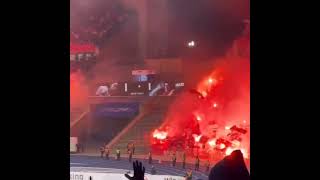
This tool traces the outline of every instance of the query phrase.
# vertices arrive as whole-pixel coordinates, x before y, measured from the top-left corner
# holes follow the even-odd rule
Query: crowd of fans
[[[70,42],[79,43],[93,43],[98,45],[104,41],[112,31],[114,29],[120,24],[124,22],[128,17],[128,12],[119,2],[110,0],[102,4],[98,4],[95,6],[102,6],[100,7],[94,7],[90,9],[84,9],[79,6],[71,6],[75,8],[71,10],[70,25]]]
[[[70,21],[70,71],[74,72],[80,69],[82,71],[86,73],[91,77],[92,75],[89,70],[96,64],[99,51],[99,47],[103,46],[104,42],[111,36],[113,32],[116,32],[118,27],[123,23],[124,23],[129,16],[130,11],[126,10],[120,2],[116,0],[97,0],[85,1],[71,0]]]

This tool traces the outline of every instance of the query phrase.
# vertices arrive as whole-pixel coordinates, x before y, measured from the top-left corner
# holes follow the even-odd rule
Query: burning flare
[[[195,134],[193,135],[194,137],[195,142],[199,142],[202,136],[203,135],[199,135],[199,136]]]
[[[157,128],[153,133],[153,137],[160,140],[163,140],[167,138],[168,133],[164,131],[159,131]]]

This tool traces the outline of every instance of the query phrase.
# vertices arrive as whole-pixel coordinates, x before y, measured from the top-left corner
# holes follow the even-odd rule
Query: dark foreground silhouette
[[[142,166],[142,163],[138,161],[134,161],[133,164],[133,170],[134,172],[133,177],[132,177],[127,174],[125,174],[125,177],[129,179],[130,180],[144,180],[145,168],[146,167]]]
[[[240,150],[236,150],[231,153],[231,155],[227,156],[222,160],[217,163],[211,170],[209,176],[209,180],[250,180],[250,176],[249,172],[246,167],[243,156],[242,152]],[[129,179],[130,180],[144,180],[145,168],[142,164],[142,163],[138,161],[134,161],[133,164],[133,169],[134,173],[132,177],[125,173],[125,177]]]
[[[240,150],[236,150],[232,152],[230,156],[226,156],[223,160],[219,161],[211,170],[209,176],[209,180],[250,180],[250,176],[249,172],[246,167],[244,160],[243,155]]]

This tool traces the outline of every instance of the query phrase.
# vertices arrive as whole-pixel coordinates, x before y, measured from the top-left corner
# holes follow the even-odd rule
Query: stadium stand
[[[162,124],[165,115],[170,102],[171,102],[175,99],[172,97],[161,96],[159,97],[152,98],[147,106],[148,110],[147,114],[142,118],[137,121],[129,130],[118,139],[119,140],[110,146],[113,148],[118,148],[125,153],[127,150],[127,144],[130,142],[134,142],[135,146],[135,154],[146,155],[150,150],[151,145],[150,142],[150,136],[154,130]]]
[[[142,119],[119,140],[113,147],[119,148],[121,151],[126,152],[127,145],[130,141],[135,143],[135,154],[147,154],[150,150],[150,145],[148,137],[153,130],[160,125],[162,121],[163,113],[159,112],[159,113],[150,114],[145,117]]]
[[[85,144],[87,139],[88,133],[88,127],[87,129],[88,123],[88,117],[89,111],[84,109],[76,109],[75,111],[71,111],[70,114],[70,137],[76,137],[78,138],[80,143],[83,144]]]
[[[132,117],[96,117],[93,115],[94,111],[93,107],[90,108],[89,113],[84,113],[82,116],[74,126],[75,127],[71,127],[71,134],[74,136],[79,137],[79,139],[86,140],[81,142],[85,144],[87,153],[94,153],[98,152],[98,148],[102,145],[109,142],[114,138],[133,121],[136,121],[137,118],[142,118],[141,114],[144,114],[148,106],[149,98],[142,97],[137,99],[141,102],[140,109],[140,113]],[[114,102],[119,102],[123,101],[124,102],[128,101],[128,97],[107,97],[103,98],[93,98],[90,103],[94,106],[94,104],[103,104],[109,102],[109,101]],[[133,97],[130,101],[138,101]],[[86,136],[80,138],[80,136]]]
[[[70,121],[71,125],[73,123],[81,117],[81,115],[86,111],[82,108],[81,108],[75,107],[77,108],[70,108]]]
[[[96,6],[88,8],[83,8],[74,0],[71,3],[70,25],[70,29],[72,37],[72,42],[85,43],[93,43],[97,45],[101,44],[112,32],[114,28],[115,28],[125,21],[128,16],[128,13],[121,4],[121,3],[113,0],[109,0],[101,2],[97,2]]]
[[[182,88],[176,88],[176,84],[185,84],[184,77],[179,70],[189,66],[181,66],[177,58],[171,58],[163,63],[150,63],[151,67],[159,67],[161,73],[157,74],[158,78],[152,77],[145,82],[141,82],[145,75],[132,78],[132,70],[147,69],[145,56],[151,58],[150,62],[170,57],[166,49],[157,48],[155,41],[150,36],[145,50],[141,31],[142,27],[141,14],[125,9],[120,0],[94,0],[86,1],[70,0],[71,5],[70,24],[70,72],[81,72],[91,84],[85,84],[88,88],[89,93],[84,96],[77,85],[73,90],[73,94],[81,94],[74,99],[84,101],[85,106],[81,107],[70,106],[70,139],[77,138],[74,144],[78,147],[85,147],[83,151],[70,151],[70,179],[76,180],[79,175],[83,175],[84,179],[92,179],[91,176],[84,176],[85,173],[93,173],[104,174],[105,179],[118,179],[110,176],[117,174],[123,178],[125,173],[132,175],[132,164],[128,162],[127,148],[129,143],[133,142],[135,146],[135,152],[132,159],[138,159],[143,162],[149,179],[158,179],[151,175],[151,166],[148,162],[147,155],[152,150],[151,137],[153,131],[163,125],[168,109]],[[195,158],[191,156],[186,158],[186,169],[182,168],[182,149],[175,151],[177,158],[177,163],[176,167],[171,167],[172,148],[157,154],[154,150],[152,165],[156,170],[158,175],[165,175],[160,179],[169,179],[182,180],[188,170],[194,170]],[[247,46],[249,39],[243,38],[236,43],[230,56],[249,56],[251,49]],[[205,162],[201,160],[200,171],[194,171],[193,179],[208,179],[208,173]],[[116,115],[128,113],[125,107],[131,103],[137,103],[140,108],[129,117],[110,117],[110,114]],[[97,96],[95,92],[100,85],[108,85],[110,92],[107,96]],[[100,157],[100,147],[107,143],[110,148],[110,159]],[[101,114],[109,114],[101,117],[95,115],[97,111],[94,105],[101,105],[105,108]],[[151,2],[145,10],[148,15],[147,19],[154,21],[150,13]],[[115,160],[116,148],[121,150],[121,160]],[[119,89],[111,90],[111,83],[119,83]],[[124,107],[107,106],[113,103],[122,103]],[[238,50],[246,48],[245,54]],[[152,49],[152,54],[148,56],[149,49]],[[177,59],[174,64],[172,59]],[[150,87],[149,82],[154,84]],[[190,66],[193,71],[194,66]],[[183,50],[185,48],[182,42]]]

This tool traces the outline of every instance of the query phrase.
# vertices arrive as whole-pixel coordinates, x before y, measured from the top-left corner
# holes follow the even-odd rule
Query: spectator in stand
[[[109,96],[109,90],[108,86],[104,85],[101,86],[100,85],[96,92],[96,96]]]
[[[119,2],[114,1],[110,2],[101,4],[97,4],[95,11],[84,12],[85,11],[77,11],[77,9],[72,9],[70,18],[71,24],[71,28],[70,28],[72,32],[78,35],[79,40],[86,42],[94,42],[95,44],[100,43],[110,34],[112,29],[117,26],[121,24],[128,18],[127,11],[122,6]],[[82,19],[79,23],[78,19]]]

